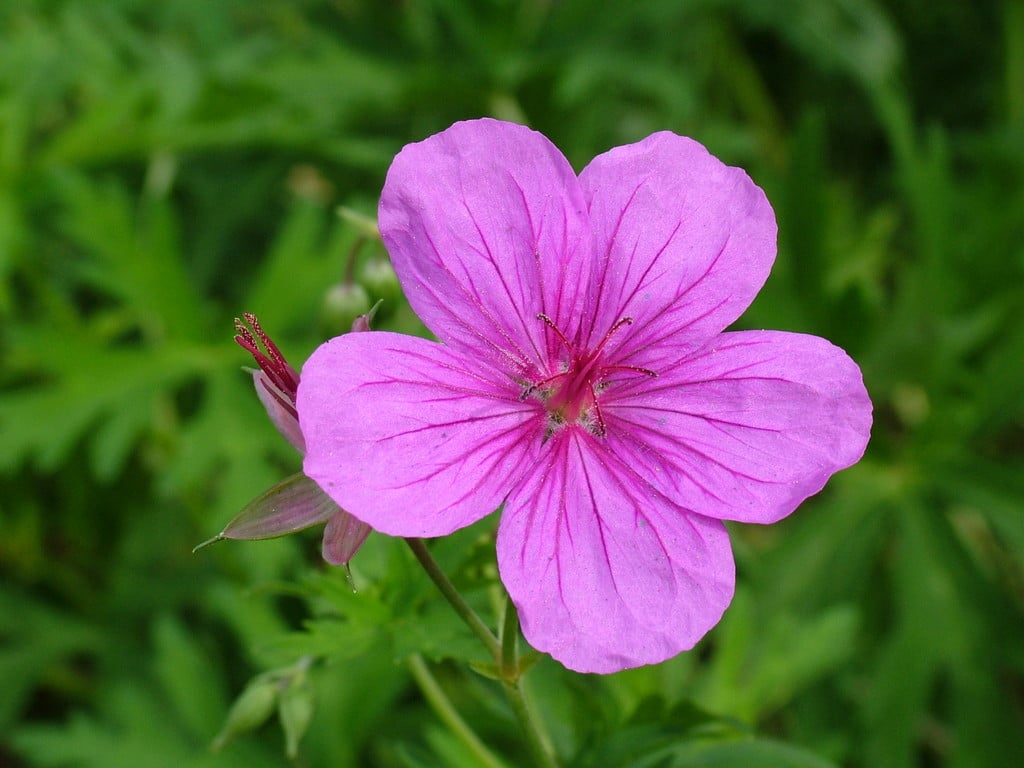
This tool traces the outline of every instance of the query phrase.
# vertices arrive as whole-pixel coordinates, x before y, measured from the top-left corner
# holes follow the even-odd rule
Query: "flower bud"
[[[356,317],[366,312],[370,306],[370,302],[366,289],[361,285],[354,283],[340,283],[331,287],[324,296],[322,314],[326,325],[331,333],[342,333],[346,331]]]
[[[315,708],[313,689],[307,676],[302,675],[293,679],[281,694],[278,703],[278,710],[280,722],[285,735],[286,745],[286,753],[289,759],[294,760],[297,756],[299,743],[307,730],[314,714]]]
[[[211,746],[215,750],[219,750],[236,737],[256,729],[270,717],[278,700],[279,684],[266,676],[262,675],[251,681],[235,701],[220,732],[215,738]]]
[[[390,262],[386,259],[374,258],[365,263],[360,271],[360,281],[371,295],[381,298],[391,306],[395,305],[401,297],[401,287],[394,269]]]

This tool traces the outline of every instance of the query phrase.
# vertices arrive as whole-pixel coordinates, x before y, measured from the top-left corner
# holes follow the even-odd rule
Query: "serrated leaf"
[[[209,657],[185,628],[175,617],[168,614],[157,619],[153,630],[155,653],[153,661],[155,672],[164,690],[174,705],[175,712],[197,740],[204,741],[210,738],[212,728],[219,719],[226,705],[223,694],[220,676]]]
[[[0,423],[4,431],[4,440],[0,442],[0,469],[9,468],[29,457],[35,457],[43,470],[52,470],[61,464],[74,444],[93,427],[102,435],[103,427],[97,424],[107,415],[121,411],[130,401],[131,419],[115,428],[132,432],[139,427],[140,410],[151,414],[150,405],[159,394],[173,388],[194,370],[194,362],[187,350],[165,348],[157,349],[113,349],[93,343],[88,339],[78,339],[79,346],[64,359],[60,376],[52,383],[8,393],[0,403]],[[101,443],[101,462],[116,468],[124,456],[124,435],[116,435],[112,443]]]
[[[261,647],[261,652],[276,660],[292,659],[303,656],[312,656],[330,660],[355,658],[367,652],[386,637],[379,627],[361,625],[334,619],[314,619],[305,622],[303,632],[291,633],[271,640]]]

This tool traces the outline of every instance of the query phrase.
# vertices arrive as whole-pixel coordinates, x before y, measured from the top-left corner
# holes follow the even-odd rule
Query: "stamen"
[[[602,350],[606,344],[617,331],[624,326],[633,324],[633,317],[621,317],[609,330],[598,346],[593,351],[592,355],[595,356]]]
[[[573,348],[563,333],[549,316],[543,313],[539,313],[536,318],[543,322],[554,331],[557,336],[566,348],[572,355],[573,352]]]
[[[276,385],[270,386],[265,380],[261,379],[259,383],[262,388],[266,392],[290,414],[297,419],[298,418],[297,411],[294,401],[280,391]]]
[[[626,370],[642,374],[654,378],[658,377],[658,373],[650,369],[636,366],[626,365],[613,365],[601,367],[602,372],[621,370]]]
[[[246,311],[243,315],[263,344],[271,358],[276,362],[287,367],[287,362],[277,346],[263,330],[256,316]]]
[[[597,436],[602,437],[606,436],[606,429],[599,403],[597,390],[595,385],[592,381],[590,384],[590,388],[593,398],[593,408],[597,423]]]
[[[236,317],[234,322],[237,333],[234,338],[237,344],[251,354],[258,365],[265,372],[272,383],[287,397],[294,398],[298,386],[299,378],[297,373],[287,362],[280,350],[264,331],[255,315],[247,312],[242,315],[248,324]]]
[[[556,379],[568,375],[570,371],[563,371],[548,377],[538,382],[536,382],[528,386],[520,396],[520,401],[525,401],[527,397],[535,391],[544,387]]]
[[[520,401],[524,401],[534,393],[561,379],[563,383],[555,385],[550,392],[545,392],[541,399],[547,414],[546,440],[563,423],[570,420],[599,437],[606,437],[607,427],[600,403],[600,396],[610,383],[607,379],[608,374],[618,371],[630,372],[654,378],[659,374],[645,367],[621,364],[603,364],[603,351],[610,339],[623,327],[634,324],[633,318],[628,316],[622,317],[612,325],[596,347],[589,349],[581,349],[571,344],[565,334],[547,314],[541,313],[535,316],[551,329],[568,352],[568,360],[562,364],[563,370],[526,386],[520,396]]]

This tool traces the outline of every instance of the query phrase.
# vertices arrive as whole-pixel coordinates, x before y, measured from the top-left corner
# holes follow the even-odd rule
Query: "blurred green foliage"
[[[594,154],[663,128],[694,136],[732,164],[743,165],[767,191],[780,219],[780,257],[768,285],[742,324],[823,334],[861,361],[877,412],[869,455],[780,526],[734,528],[740,583],[734,606],[696,653],[606,678],[572,676],[545,660],[527,678],[557,751],[572,766],[828,766],[997,768],[1024,750],[1024,3],[904,0],[641,0],[629,3],[539,0],[290,0],[148,1],[30,0],[0,5],[0,764],[44,766],[279,766],[289,751],[305,766],[477,766],[476,760],[429,707],[409,671],[421,660],[476,733],[514,766],[527,759],[497,684],[448,661],[484,658],[401,545],[375,535],[353,563],[358,594],[318,559],[316,535],[190,552],[256,494],[298,468],[298,459],[265,419],[231,338],[233,316],[253,310],[295,363],[380,297],[382,328],[418,331],[387,269],[383,249],[336,206],[372,215],[385,170],[396,150],[459,119],[487,114],[529,122],[555,141],[579,168]],[[435,554],[486,617],[498,616],[490,520],[435,544]],[[228,709],[251,680],[274,691],[231,720]],[[283,726],[236,734],[270,714],[277,706]]]

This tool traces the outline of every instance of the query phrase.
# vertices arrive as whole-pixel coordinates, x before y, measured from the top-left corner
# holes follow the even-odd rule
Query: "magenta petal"
[[[872,407],[858,367],[842,350],[816,336],[768,331],[724,333],[700,353],[662,372],[658,379],[643,379],[643,388],[604,406],[609,448],[626,460],[632,471],[679,505],[713,518],[770,524],[792,512],[801,501],[819,491],[834,472],[854,464],[862,455],[870,434]]]
[[[728,534],[721,522],[681,511],[648,487],[634,479],[600,441],[579,430],[561,432],[549,441],[540,469],[507,499],[497,541],[500,576],[519,611],[524,634],[530,643],[576,671],[606,673],[665,660],[693,646],[720,618],[733,595],[734,568]]]
[[[325,527],[322,544],[322,558],[333,566],[344,566],[349,562],[365,541],[372,529],[369,526],[343,510],[340,511],[329,519]]]
[[[541,444],[543,422],[533,404],[519,401],[519,389],[512,383],[493,382],[481,377],[475,363],[442,345],[418,338],[379,331],[344,335],[321,345],[303,366],[296,404],[307,448],[304,469],[339,505],[380,532],[402,536],[441,536],[469,524],[497,509],[525,466],[530,466]]]
[[[747,308],[767,278],[776,254],[776,221],[765,195],[741,169],[725,166],[696,141],[662,131],[635,144],[619,147],[595,158],[579,176],[588,204],[595,242],[597,276],[587,313],[591,318],[595,344],[620,318],[631,317],[635,321],[630,331],[617,334],[615,345],[624,344],[628,335],[630,349],[641,356],[619,362],[658,369],[662,360],[660,344],[681,335],[695,347],[733,322]]]
[[[459,123],[419,143],[406,146],[392,163],[381,197],[378,220],[381,233],[411,307],[438,338],[447,343],[460,345],[505,370],[535,372],[539,361],[547,361],[545,327],[536,317],[544,312],[570,337],[579,327],[578,301],[590,278],[591,258],[585,206],[576,176],[565,158],[547,138],[523,126],[486,119]]]
[[[302,454],[305,450],[305,444],[295,413],[285,404],[289,399],[270,379],[264,371],[257,369],[252,371],[254,386],[258,396],[270,419],[282,436],[297,450]]]

